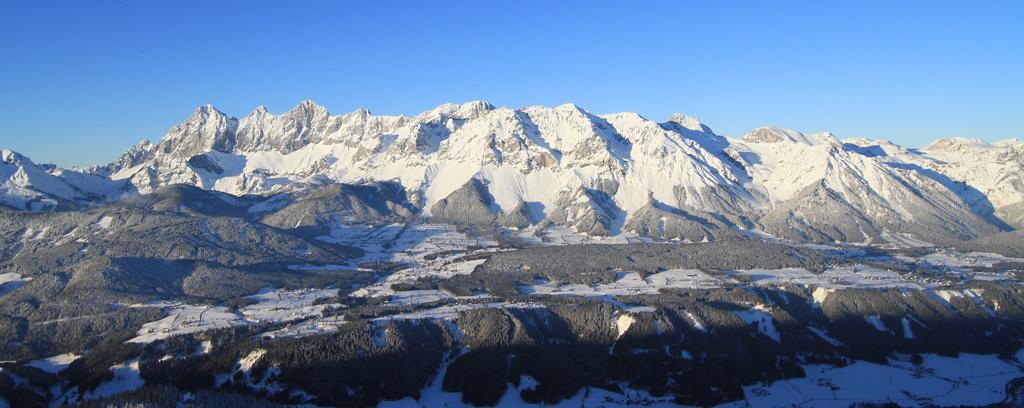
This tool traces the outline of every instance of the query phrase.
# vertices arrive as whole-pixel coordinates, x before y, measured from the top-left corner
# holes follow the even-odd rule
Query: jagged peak
[[[755,128],[742,137],[742,141],[753,143],[769,143],[790,142],[803,139],[803,135],[796,131],[778,126],[771,125]]]
[[[374,115],[368,110],[364,108],[358,108],[350,112],[344,114],[340,116],[341,120],[346,122],[351,121],[365,121]]]
[[[676,124],[684,128],[684,129],[707,133],[713,133],[710,128],[701,122],[699,118],[679,113],[673,113],[670,117],[668,122]]]
[[[473,100],[459,105],[453,115],[459,118],[469,119],[478,117],[483,113],[496,109],[493,105],[485,101],[479,100]]]
[[[34,162],[28,157],[16,151],[9,149],[2,149],[0,152],[0,160],[4,163],[17,165],[21,167],[40,166],[46,166],[44,165],[40,165]]]
[[[128,150],[130,152],[132,151],[149,150],[156,147],[156,145],[148,139],[143,139],[134,145],[130,146]]]
[[[838,140],[830,132],[826,132],[807,135],[792,129],[772,125],[757,128],[742,137],[742,140],[749,143],[778,143],[782,142],[803,144],[808,145],[817,145],[823,143],[838,143]]]
[[[819,140],[824,143],[834,145],[841,145],[842,143],[832,132],[826,131],[824,132],[814,133],[809,135]]]
[[[212,115],[221,116],[225,116],[225,114],[216,108],[212,104],[208,103],[207,104],[201,105],[195,109],[192,115],[193,117],[200,116],[206,117]]]
[[[699,130],[703,123],[700,123],[700,119],[691,116],[678,113],[676,113],[669,117],[669,121],[691,130]]]
[[[615,113],[600,115],[600,117],[607,119],[611,118],[615,118],[621,120],[625,120],[641,122],[649,122],[647,119],[638,113],[632,112],[617,112]]]
[[[849,144],[862,147],[880,145],[884,143],[884,141],[870,139],[862,137],[850,137],[852,138],[843,139],[842,142]]]
[[[487,110],[491,110],[495,109],[495,106],[488,102],[484,100],[471,100],[457,106],[461,109],[472,109]]]
[[[439,105],[432,109],[423,113],[426,114],[435,113],[448,114],[457,110],[460,105],[451,102],[447,102]]]
[[[301,113],[306,114],[311,114],[318,115],[316,114],[330,115],[329,111],[324,107],[309,99],[306,99],[299,102],[296,106],[286,113],[287,114]]]
[[[26,159],[25,156],[21,155],[21,154],[9,149],[2,149],[0,152],[0,159],[5,163],[12,164],[16,164],[16,163]]]
[[[486,101],[478,100],[474,100],[462,104],[450,103],[444,103],[415,117],[421,120],[432,121],[445,118],[466,119],[474,119],[479,117],[486,113],[495,109],[495,107]]]
[[[559,105],[554,108],[556,111],[560,111],[564,112],[566,111],[583,114],[585,114],[588,112],[586,110],[575,104],[570,102],[571,103],[566,103]]]
[[[1007,147],[1024,148],[1024,139],[1018,138],[1012,138],[996,141],[991,144],[998,147]]]
[[[952,138],[939,139],[926,146],[921,150],[930,151],[942,151],[968,149],[982,149],[994,147],[993,145],[978,138],[956,137],[950,137]]]
[[[226,114],[216,108],[211,104],[207,103],[196,108],[186,121],[176,126],[198,126],[206,123],[210,121],[216,122],[227,121],[230,119]]]
[[[565,117],[578,117],[582,118],[591,116],[590,112],[573,103],[566,103],[552,107],[541,105],[533,105],[518,110],[529,115],[539,114],[543,115],[553,113]]]

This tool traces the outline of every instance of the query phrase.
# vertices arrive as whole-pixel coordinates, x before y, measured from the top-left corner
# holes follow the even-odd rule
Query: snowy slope
[[[21,209],[37,211],[76,207],[97,200],[118,196],[130,190],[126,184],[112,181],[104,177],[89,173],[38,165],[19,153],[4,149],[0,151],[0,205]]]
[[[803,240],[861,242],[875,241],[889,234],[908,234],[930,242],[943,243],[998,232],[998,228],[977,209],[972,207],[972,200],[968,193],[942,175],[918,163],[919,159],[896,145],[859,140],[844,143],[828,132],[805,135],[792,130],[771,127],[758,129],[735,141],[730,148],[751,177],[751,188],[768,197],[772,207],[761,220],[766,232]]]
[[[981,194],[996,211],[1002,220],[1017,227],[1024,227],[1024,141],[1017,139],[1004,140],[990,144],[976,139],[953,138],[939,140],[922,149],[923,155],[934,160],[936,169],[956,181],[962,182]]]

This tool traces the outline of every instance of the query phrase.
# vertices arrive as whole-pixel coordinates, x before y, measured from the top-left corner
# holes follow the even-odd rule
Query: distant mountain
[[[75,208],[87,203],[108,200],[134,191],[134,186],[124,181],[116,181],[100,175],[59,168],[51,165],[38,165],[19,153],[4,149],[0,151],[0,204],[19,210],[42,211]]]
[[[557,224],[590,235],[612,235],[627,232],[667,239],[704,240],[731,230],[756,230],[791,239],[825,242],[877,242],[907,238],[937,243],[957,242],[1024,226],[1024,142],[1013,140],[993,144],[967,139],[940,140],[918,151],[887,142],[862,139],[841,141],[829,133],[807,134],[778,127],[761,127],[738,139],[720,136],[696,119],[678,113],[662,124],[633,113],[594,115],[572,104],[555,107],[499,108],[483,101],[442,105],[416,116],[376,116],[363,109],[337,116],[311,101],[304,101],[290,111],[276,116],[261,107],[241,119],[230,117],[209,105],[200,107],[183,123],[174,127],[157,143],[141,142],[110,164],[69,176],[65,170],[6,163],[32,163],[13,153],[5,153],[5,166],[21,166],[23,176],[12,176],[18,169],[4,170],[3,202],[16,208],[35,210],[110,198],[114,192],[150,193],[165,185],[182,184],[238,195],[287,193],[330,184],[367,185],[370,189],[341,191],[361,214],[411,216],[435,217],[458,223],[491,224],[524,228]]]

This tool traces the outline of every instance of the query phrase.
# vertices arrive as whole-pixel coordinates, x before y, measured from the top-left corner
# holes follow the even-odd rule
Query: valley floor
[[[284,269],[298,273],[341,275],[360,272],[376,276],[363,284],[265,287],[228,301],[170,297],[117,305],[116,310],[160,310],[160,317],[145,322],[118,343],[136,347],[124,355],[95,356],[96,350],[76,350],[2,366],[8,390],[37,388],[51,404],[122,400],[159,384],[246,394],[277,403],[360,405],[374,400],[385,407],[490,405],[513,406],[545,402],[552,406],[673,406],[685,404],[735,406],[847,406],[853,403],[893,403],[906,406],[985,405],[1007,401],[1010,381],[1024,377],[1020,334],[1024,303],[990,284],[1019,287],[1024,260],[995,254],[936,248],[807,245],[765,237],[747,238],[737,243],[671,243],[626,236],[597,238],[556,230],[517,236],[437,224],[395,224],[384,226],[338,225],[313,240],[362,249],[362,255],[342,263],[293,263]],[[402,391],[370,390],[358,374],[343,394],[324,395],[301,361],[288,361],[297,353],[321,353],[317,345],[341,341],[343,364],[380,364],[379,371],[393,364],[387,353],[403,356],[426,347],[408,372],[387,374],[393,380],[410,376]],[[606,350],[607,370],[617,371],[604,382],[573,371],[572,385],[533,376],[545,363],[522,355],[572,352],[557,345],[578,343]],[[719,391],[713,378],[692,387],[677,384],[731,359],[732,352],[743,354],[751,373]],[[465,390],[489,372],[491,346],[510,363],[487,395],[469,395]],[[37,278],[4,273],[2,297]],[[199,386],[180,376],[200,367],[213,382]],[[986,344],[951,350],[939,343],[968,341],[980,337]],[[645,373],[643,367],[659,354],[672,361]],[[964,337],[946,332],[973,326],[987,331]],[[702,386],[714,390],[706,400],[693,393]],[[955,316],[965,326],[947,325],[942,316]],[[349,373],[336,379],[343,385]]]

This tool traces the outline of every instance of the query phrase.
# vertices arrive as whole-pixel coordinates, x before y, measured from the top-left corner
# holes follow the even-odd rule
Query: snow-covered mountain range
[[[406,204],[415,215],[525,229],[557,225],[590,235],[612,235],[627,232],[661,238],[699,241],[737,230],[754,230],[786,238],[811,241],[878,242],[889,240],[918,240],[942,244],[1024,227],[1024,142],[1016,139],[993,143],[959,138],[940,140],[918,151],[888,142],[862,139],[839,140],[830,133],[806,134],[778,127],[760,127],[738,139],[721,136],[695,118],[677,114],[661,124],[634,113],[596,115],[574,105],[512,109],[477,101],[442,105],[415,116],[376,116],[363,109],[337,116],[309,100],[278,116],[261,107],[241,119],[231,117],[206,104],[156,142],[142,141],[110,164],[78,171],[37,165],[19,154],[5,150],[0,168],[0,203],[18,209],[45,210],[112,200],[125,195],[146,194],[169,184],[185,184],[232,194],[289,195],[295,199],[305,191],[327,184],[397,184],[405,193]]]

